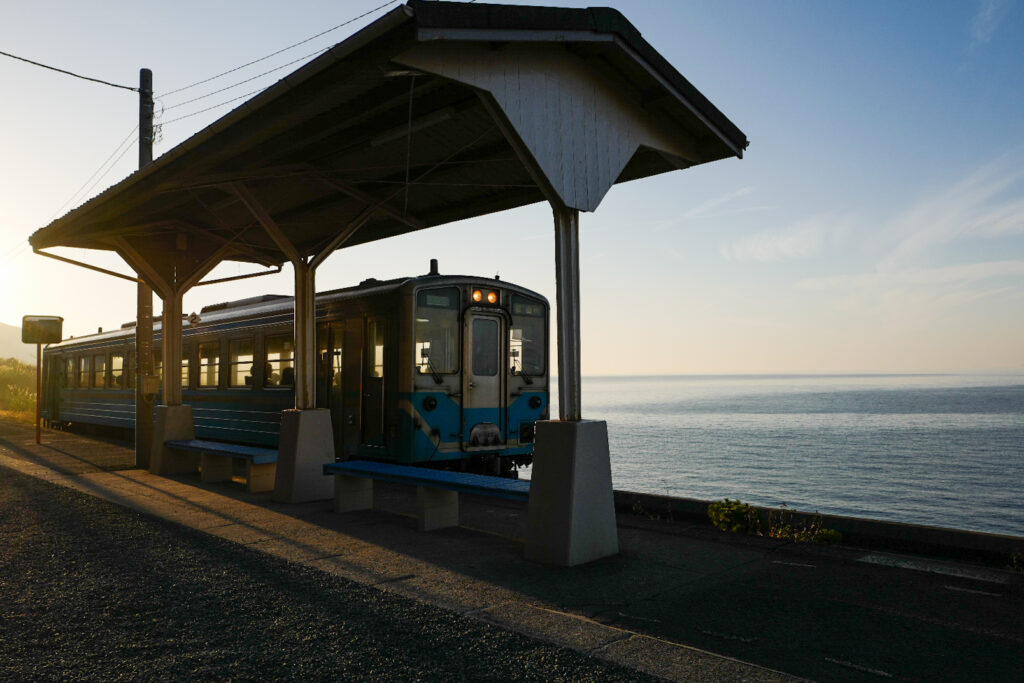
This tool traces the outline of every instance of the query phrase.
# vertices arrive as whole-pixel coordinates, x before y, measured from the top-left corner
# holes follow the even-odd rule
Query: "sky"
[[[615,186],[595,212],[581,215],[582,368],[584,375],[761,373],[1024,372],[1024,0],[870,2],[617,0],[605,3],[620,10],[656,49],[739,127],[751,142],[744,156]],[[0,27],[0,50],[94,78],[136,87],[139,67],[152,68],[161,130],[154,154],[160,156],[246,99],[214,107],[267,86],[386,11],[382,10],[246,68],[178,93],[170,92],[258,59],[371,11],[385,0],[151,4],[115,1],[84,3],[59,0],[8,7]],[[24,314],[64,316],[66,336],[113,328],[135,318],[135,284],[33,255],[28,235],[136,170],[137,93],[76,79],[0,55],[0,322],[18,326]],[[426,272],[431,256],[439,259],[441,272],[495,276],[537,290],[554,302],[554,237],[550,208],[540,204],[339,251],[317,271],[318,290]],[[281,275],[195,289],[184,297],[185,310],[262,293],[292,294],[293,280],[288,266]],[[54,251],[129,274],[120,258],[103,252]],[[226,263],[215,275],[246,273],[252,268]],[[596,4],[561,0],[560,6]]]

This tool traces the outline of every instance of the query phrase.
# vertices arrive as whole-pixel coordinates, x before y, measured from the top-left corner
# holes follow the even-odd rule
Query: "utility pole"
[[[153,433],[153,394],[146,394],[149,388],[147,379],[154,374],[153,351],[153,292],[148,284],[141,282],[137,285],[136,367],[135,451],[136,455],[136,467],[149,467]],[[139,130],[139,170],[152,163],[153,131],[153,102],[152,71],[143,67],[140,71]]]

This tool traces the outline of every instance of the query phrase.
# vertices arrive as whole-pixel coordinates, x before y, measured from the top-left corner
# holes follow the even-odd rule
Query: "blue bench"
[[[200,453],[201,481],[206,482],[228,481],[232,478],[233,460],[240,459],[246,461],[246,490],[251,493],[265,492],[274,490],[278,450],[245,445],[193,439],[194,440],[170,440],[165,442],[166,447],[181,451]]]
[[[417,486],[418,525],[420,530],[427,531],[455,526],[459,524],[458,503],[459,492],[519,501],[529,501],[530,482],[498,477],[369,461],[353,460],[323,465],[324,475],[335,475],[335,488],[334,509],[338,512],[373,509],[373,481],[378,480]]]

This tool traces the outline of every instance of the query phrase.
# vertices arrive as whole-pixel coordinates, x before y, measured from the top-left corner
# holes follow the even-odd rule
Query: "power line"
[[[401,0],[390,0],[378,6],[331,28],[320,32],[303,40],[264,56],[229,70],[183,87],[158,95],[162,98],[214,80],[270,58],[313,40],[343,27],[400,1]]]
[[[118,157],[118,161],[122,157],[125,152],[120,149],[131,140],[138,139],[134,137],[139,125],[136,125],[129,133],[114,149],[111,153],[78,189],[74,194],[57,209],[55,214],[51,219],[51,221],[59,216],[63,210],[77,198],[89,184],[107,165],[110,160],[121,151],[121,155]],[[104,177],[110,170],[109,168],[100,178]]]
[[[2,55],[31,64],[47,69],[75,77],[84,80],[98,83],[135,92],[139,92],[139,88],[121,85],[98,79],[80,75],[69,71],[44,64],[15,55],[6,52],[0,51],[0,55]]]
[[[163,111],[171,110],[206,98],[234,88],[245,83],[249,82],[307,59],[320,54],[330,48],[326,47],[284,64],[254,76],[225,87],[183,102],[164,107]]]
[[[263,87],[249,92],[200,110],[189,113],[167,121],[160,122],[158,125],[162,126],[182,120],[220,107],[263,91],[267,88]]]

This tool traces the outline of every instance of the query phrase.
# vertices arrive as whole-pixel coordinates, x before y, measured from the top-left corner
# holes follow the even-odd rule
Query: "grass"
[[[0,419],[11,420],[33,424],[35,415],[36,387],[36,370],[35,365],[27,364],[13,358],[0,359]]]

